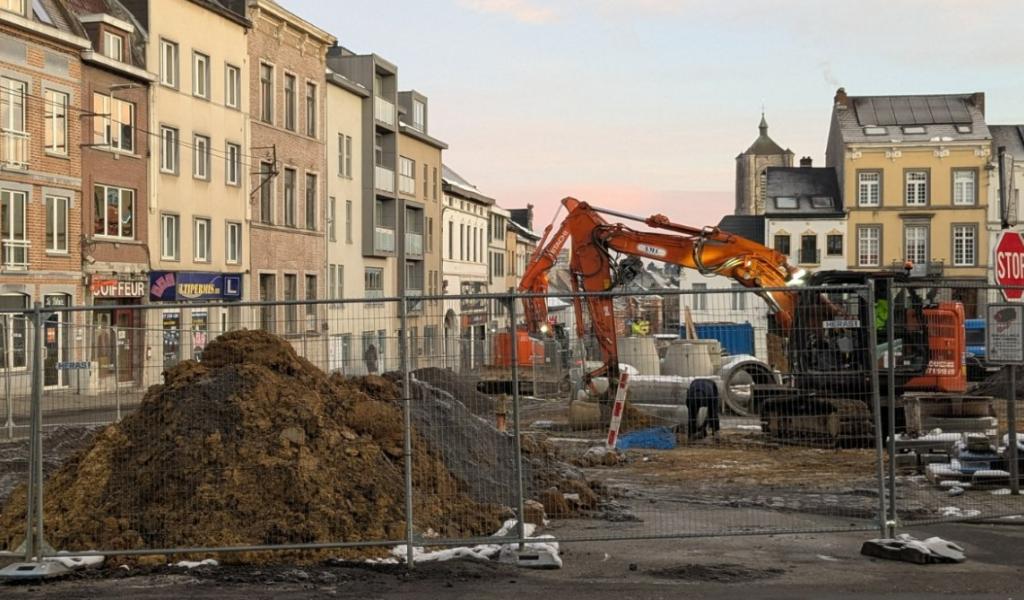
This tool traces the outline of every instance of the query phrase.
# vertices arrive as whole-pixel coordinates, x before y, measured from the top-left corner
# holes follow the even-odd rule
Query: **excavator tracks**
[[[780,395],[763,401],[761,408],[762,431],[773,441],[778,443],[833,448],[869,447],[874,441],[874,423],[870,407],[860,399],[826,398],[794,390],[792,395]]]

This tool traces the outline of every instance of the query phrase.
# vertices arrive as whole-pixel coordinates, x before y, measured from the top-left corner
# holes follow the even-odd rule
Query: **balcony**
[[[820,250],[816,249],[800,248],[798,255],[798,264],[813,265],[820,264],[820,260],[821,254]]]
[[[405,233],[405,245],[406,255],[409,257],[422,257],[423,253],[423,235],[419,233]]]
[[[27,271],[29,267],[29,255],[30,241],[26,240],[13,240],[9,239],[2,242],[3,254],[3,268],[7,271]]]
[[[908,270],[906,262],[893,261],[891,267],[893,271],[907,273],[909,277],[918,278],[927,278],[942,277],[944,273],[944,261],[931,260],[912,264]]]
[[[394,171],[385,167],[377,165],[375,168],[375,190],[382,191],[393,195],[395,191],[395,175]]]
[[[374,230],[374,248],[376,252],[384,252],[393,253],[395,250],[395,233],[394,229],[378,226]]]
[[[406,175],[400,175],[399,180],[399,191],[404,194],[414,196],[416,192],[416,183],[414,178]]]
[[[396,113],[394,104],[387,100],[378,96],[374,96],[374,117],[377,122],[381,123],[393,128],[395,127],[395,121]]]
[[[6,168],[19,169],[27,169],[29,157],[29,141],[30,137],[28,133],[4,129],[0,130],[0,147],[2,166]]]

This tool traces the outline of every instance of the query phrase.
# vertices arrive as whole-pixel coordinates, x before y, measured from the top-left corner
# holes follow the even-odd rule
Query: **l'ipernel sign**
[[[997,365],[1011,365],[1024,364],[1024,305],[1016,304],[989,304],[988,309],[988,317],[986,327],[986,362]]]

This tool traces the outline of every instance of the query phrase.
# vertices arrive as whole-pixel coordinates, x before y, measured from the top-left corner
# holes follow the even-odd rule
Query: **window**
[[[926,206],[928,203],[928,172],[921,170],[913,170],[905,172],[905,204],[908,206]]]
[[[353,202],[350,200],[346,200],[345,211],[346,209],[345,220],[345,235],[347,244],[353,244]]]
[[[296,227],[295,197],[296,175],[295,169],[290,169],[286,168],[284,172],[283,195],[284,193],[284,224],[289,227]]]
[[[67,143],[67,116],[69,100],[68,94],[47,89],[44,93],[45,113],[45,123],[44,148],[46,152],[64,155],[68,154]]]
[[[953,169],[953,205],[969,206],[976,204],[976,185],[977,171],[972,169]]]
[[[424,201],[428,196],[428,165],[424,164],[423,167],[423,187]]]
[[[135,190],[102,185],[95,185],[94,190],[94,205],[95,209],[93,233],[98,236],[114,237],[130,239],[134,238],[134,208]]]
[[[209,180],[210,176],[210,137],[196,134],[193,139],[193,175],[195,179]]]
[[[276,300],[276,279],[274,274],[264,274],[259,274],[259,300],[262,302],[271,302]],[[275,316],[276,306],[270,305],[260,305],[260,326],[262,330],[274,332],[275,328]]]
[[[928,133],[926,127],[922,126],[903,126],[902,129],[903,133],[906,134],[919,135]]]
[[[28,323],[25,317],[7,312],[7,316],[0,316],[0,335],[2,335],[2,361],[0,361],[0,367],[7,368],[27,368],[28,360],[27,343],[29,335]],[[5,294],[0,296],[0,308],[9,309],[25,309],[29,307],[29,296],[21,294]]]
[[[454,224],[449,220],[448,229],[448,259],[453,261],[454,257]]]
[[[241,89],[240,74],[240,68],[229,64],[225,66],[225,105],[236,109],[240,108],[240,93]]]
[[[843,234],[828,234],[826,237],[826,250],[827,256],[843,256]]]
[[[18,14],[24,16],[25,12],[24,0],[0,0],[0,10],[2,10]]]
[[[887,128],[879,126],[868,126],[864,127],[864,131],[865,135],[872,136],[878,136],[887,134]]]
[[[425,217],[425,225],[426,241],[425,239],[426,248],[425,249],[427,253],[432,253],[433,244],[434,238],[434,224],[433,217]]]
[[[161,258],[165,260],[179,260],[180,222],[178,215],[166,214],[161,214],[162,241],[161,252]]]
[[[103,37],[103,54],[109,58],[119,62],[123,62],[123,54],[124,39],[119,35],[105,31]]]
[[[68,220],[69,198],[58,196],[47,195],[45,199],[46,219],[46,252],[63,253],[68,253]]]
[[[196,218],[194,221],[194,260],[197,262],[210,262],[211,258],[210,254],[211,238],[211,223],[209,219],[203,218]]]
[[[226,184],[235,186],[240,185],[241,154],[241,150],[240,146],[229,142],[226,145],[226,163],[225,167],[226,179]]]
[[[413,127],[420,131],[425,131],[426,123],[426,104],[417,100],[413,100]]]
[[[968,134],[972,132],[972,126],[968,125],[957,125],[955,130],[959,133],[964,134]]]
[[[374,151],[375,165],[380,166],[384,166],[384,149],[383,151],[384,144],[383,135],[379,133],[376,133],[374,139]]]
[[[179,49],[178,44],[167,40],[161,40],[161,50],[160,75],[162,84],[175,88],[179,88]]]
[[[493,252],[491,255],[491,272],[493,278],[505,277],[504,254],[500,252]]]
[[[328,229],[329,241],[333,242],[337,242],[336,228],[336,198],[332,196],[329,197],[328,212]]]
[[[0,214],[0,230],[2,230],[2,242],[3,266],[9,269],[26,269],[29,263],[26,221],[26,193],[18,191],[2,190],[0,194],[0,200],[2,200],[2,214]]]
[[[179,173],[179,134],[177,129],[169,127],[163,126],[160,128],[161,134],[161,172],[175,174]]]
[[[344,281],[345,277],[344,266],[343,264],[337,264],[337,280],[335,286],[335,297],[338,299],[344,299]]]
[[[309,302],[305,305],[307,320],[307,331],[315,331],[315,321],[317,305],[313,303],[317,298],[317,279],[316,275],[305,275],[305,299]]]
[[[383,269],[376,267],[366,267],[364,273],[364,286],[366,298],[379,298],[383,296]]]
[[[864,226],[857,229],[858,255],[858,260],[857,265],[860,267],[878,267],[881,263],[880,249],[881,239],[881,227],[877,226]]]
[[[273,124],[274,94],[274,67],[265,63],[261,63],[260,68],[260,120],[269,124]]]
[[[877,171],[867,171],[865,172],[858,172],[858,205],[862,207],[867,207],[880,206],[881,202],[881,172]]]
[[[817,246],[817,234],[801,235],[801,245],[800,250],[799,263],[806,264],[816,264],[820,262]]]
[[[210,60],[207,55],[197,52],[193,52],[193,95],[206,99],[210,98]]]
[[[977,261],[977,226],[973,224],[965,225],[953,225],[953,266],[975,266]]]
[[[432,188],[432,196],[435,201],[438,199],[438,191],[439,187],[438,182],[438,172],[437,167],[432,167],[432,179],[433,183]]]
[[[707,284],[703,283],[693,283],[691,289],[696,293],[691,296],[691,305],[694,310],[707,310],[707,294],[701,292],[707,291]]]
[[[284,127],[291,131],[295,131],[297,125],[296,112],[297,108],[296,103],[297,102],[296,95],[296,76],[289,74],[285,74],[284,79]]]
[[[904,230],[904,236],[905,246],[904,259],[915,264],[923,264],[928,262],[928,226],[916,224],[914,225],[905,225]]]
[[[399,156],[399,191],[406,194],[415,195],[416,190],[415,185],[415,162],[407,157]]]
[[[352,138],[339,132],[338,137],[338,173],[340,177],[352,178]]]
[[[811,198],[811,203],[813,208],[822,209],[831,208],[834,206],[832,197],[822,196],[815,196]]]
[[[310,231],[315,231],[317,226],[317,191],[318,181],[316,175],[307,173],[305,179],[305,228]]]
[[[798,202],[797,198],[793,197],[780,197],[775,198],[776,209],[794,209],[798,208]]]
[[[306,86],[306,136],[317,138],[317,95],[318,89],[316,84],[307,81]]]
[[[466,233],[466,228],[465,224],[460,223],[460,255],[459,260],[466,260],[467,251],[466,244],[468,240]]]
[[[21,81],[4,77],[0,79],[2,87],[2,120],[0,126],[5,130],[21,133],[26,131],[25,114],[25,104],[27,89],[27,84]],[[25,161],[21,162],[27,162],[27,152],[26,151]]]
[[[134,134],[135,104],[102,94],[93,93],[94,128],[93,143],[99,146],[105,146],[110,149],[128,152],[134,152]]]
[[[261,162],[260,169],[261,176],[260,195],[260,222],[264,224],[273,224],[273,205],[272,201],[273,183],[273,164],[266,162]]]
[[[731,295],[731,310],[746,310],[746,294],[741,291],[734,291]],[[732,284],[732,289],[737,290],[743,290],[746,288],[739,284]]]
[[[241,262],[242,242],[242,227],[241,223],[235,222],[227,222],[226,229],[226,262],[232,264],[238,264]]]
[[[774,249],[784,255],[789,256],[791,251],[791,239],[789,235],[774,235]]]

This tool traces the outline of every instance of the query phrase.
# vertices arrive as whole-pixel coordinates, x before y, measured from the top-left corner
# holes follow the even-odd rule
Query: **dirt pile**
[[[184,362],[165,373],[165,384],[151,387],[137,411],[101,431],[87,448],[71,457],[47,481],[44,507],[48,541],[59,550],[121,549],[251,545],[344,541],[395,540],[404,538],[403,419],[394,384],[377,376],[352,380],[330,377],[296,354],[288,343],[262,331],[228,332],[207,346],[202,363]],[[414,435],[414,485],[432,493],[416,495],[414,504],[416,529],[450,537],[491,534],[500,525],[501,507],[473,500],[422,437]],[[17,545],[23,536],[25,491],[17,489],[0,517],[0,546]]]

